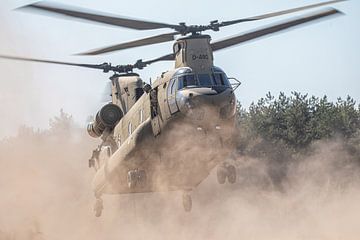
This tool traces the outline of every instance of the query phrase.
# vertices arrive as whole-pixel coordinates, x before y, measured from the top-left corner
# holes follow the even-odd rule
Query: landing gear
[[[217,171],[217,180],[219,184],[224,184],[226,180],[227,172],[227,168],[225,166],[221,165],[222,166],[218,166]]]
[[[99,197],[97,197],[96,200],[94,207],[95,215],[96,217],[100,217],[102,213],[103,207],[103,202],[101,198]]]
[[[236,168],[232,165],[228,164],[224,164],[217,167],[217,180],[219,184],[224,184],[226,180],[227,179],[230,184],[234,184],[236,181]]]
[[[192,208],[192,200],[191,196],[188,192],[184,192],[183,195],[183,199],[182,197],[183,202],[183,206],[185,211],[188,212],[190,212]]]
[[[229,183],[232,184],[234,184],[236,181],[237,174],[236,173],[236,169],[233,165],[229,165],[227,168],[228,172],[227,178]]]
[[[146,181],[146,174],[145,170],[141,170],[135,169],[136,170],[132,170],[128,171],[127,182],[128,180],[128,185],[129,189],[133,189],[137,186],[139,186],[141,187],[145,185]]]

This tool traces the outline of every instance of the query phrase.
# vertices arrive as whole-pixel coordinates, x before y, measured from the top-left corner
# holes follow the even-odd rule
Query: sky
[[[243,83],[236,92],[237,99],[246,107],[269,92],[276,95],[280,92],[288,93],[295,91],[317,96],[327,95],[332,100],[350,95],[360,104],[360,1],[351,0],[332,5],[345,13],[345,15],[302,27],[273,36],[223,50],[214,54],[215,64],[223,69],[229,77],[235,77]],[[0,139],[15,134],[19,126],[26,125],[38,128],[47,128],[50,118],[58,114],[61,108],[72,115],[81,126],[85,126],[88,115],[94,115],[104,103],[102,96],[111,74],[105,74],[100,71],[62,66],[0,60],[0,107],[1,117]],[[72,56],[76,53],[100,47],[171,31],[165,29],[159,30],[141,31],[33,14],[12,10],[18,7],[35,2],[26,0],[2,0],[0,7],[0,54],[85,63],[97,63],[110,62],[114,64],[124,64],[133,63],[138,59],[150,59],[170,53],[172,48],[172,42],[122,51],[94,57]],[[137,1],[107,0],[98,1],[76,0],[58,0],[55,2],[130,17],[168,23],[206,24],[213,20],[231,20],[321,2],[313,0],[294,0],[290,1],[278,0],[225,0],[221,1],[207,0],[194,0],[171,1],[167,0]],[[225,27],[219,32],[208,32],[214,41],[220,39],[302,14],[297,13],[282,17]],[[173,67],[173,62],[155,63],[139,73],[146,82]]]

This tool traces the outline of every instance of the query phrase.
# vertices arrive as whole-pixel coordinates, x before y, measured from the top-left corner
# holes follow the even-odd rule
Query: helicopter
[[[330,8],[280,22],[213,42],[210,35],[202,33],[206,31],[218,31],[223,27],[241,23],[256,21],[346,1],[347,0],[334,0],[236,20],[222,22],[215,20],[206,25],[169,24],[121,17],[42,2],[34,3],[20,8],[24,10],[35,10],[100,23],[139,30],[148,30],[170,28],[173,32],[162,34],[89,51],[79,54],[84,55],[96,55],[175,40],[172,53],[147,61],[139,60],[134,64],[114,66],[108,63],[98,64],[83,64],[0,55],[1,58],[91,68],[115,73],[110,77],[111,85],[111,100],[97,112],[93,122],[89,123],[87,130],[91,137],[101,138],[101,143],[93,152],[88,165],[96,170],[92,185],[96,199],[94,209],[96,217],[101,216],[103,208],[102,194],[122,194],[173,191],[183,191],[182,203],[185,211],[189,212],[192,208],[191,192],[216,168],[217,181],[220,185],[228,181],[231,185],[236,182],[237,175],[235,166],[224,161],[233,151],[236,117],[236,102],[235,91],[242,83],[236,79],[228,77],[222,69],[214,65],[214,52],[307,24],[343,14],[338,9]],[[159,61],[175,61],[175,68],[161,73],[154,82],[149,84],[141,79],[134,69],[140,69]]]

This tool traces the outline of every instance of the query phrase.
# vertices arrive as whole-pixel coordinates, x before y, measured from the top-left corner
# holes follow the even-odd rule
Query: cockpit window
[[[198,79],[201,87],[202,86],[211,86],[213,85],[212,82],[211,78],[209,74],[198,74]]]
[[[175,92],[176,86],[175,88],[176,84],[175,86],[176,80],[177,79],[173,79],[172,83],[171,84],[171,94],[174,94]]]
[[[225,86],[230,87],[231,87],[230,81],[229,81],[227,77],[224,73],[220,74],[222,75],[225,85]]]
[[[187,87],[194,87],[198,86],[198,83],[196,78],[194,74],[187,74],[189,75],[180,76],[179,79],[179,89],[181,89]]]
[[[215,84],[216,85],[225,85],[224,80],[223,82],[222,74],[220,73],[214,73],[213,76]]]
[[[182,89],[188,87],[208,87],[219,86],[230,87],[230,84],[226,76],[223,72],[216,72],[212,74],[184,74],[179,76],[178,79],[178,85],[179,89]]]
[[[218,86],[230,86],[230,84],[225,74],[223,73],[214,73],[213,75],[214,83]]]

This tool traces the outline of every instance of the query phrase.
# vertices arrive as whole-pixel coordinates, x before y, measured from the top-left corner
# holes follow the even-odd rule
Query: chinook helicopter
[[[192,207],[190,192],[195,188],[217,167],[217,179],[220,184],[236,182],[236,170],[234,166],[224,161],[233,149],[236,114],[236,98],[234,92],[240,84],[238,80],[228,77],[224,71],[213,64],[213,52],[306,24],[341,14],[339,10],[332,8],[280,22],[218,41],[211,43],[211,37],[202,33],[209,30],[218,31],[222,27],[247,22],[255,21],[297,12],[340,2],[346,0],[335,0],[237,20],[220,22],[216,20],[207,25],[168,24],[107,15],[43,2],[28,5],[21,8],[40,11],[111,25],[140,30],[170,28],[175,32],[167,33],[82,53],[82,55],[95,55],[174,40],[174,36],[181,35],[173,45],[173,53],[148,61],[139,60],[133,65],[112,66],[106,63],[97,65],[72,63],[7,56],[0,56],[8,59],[41,62],[100,69],[106,72],[111,71],[115,73],[111,78],[111,102],[107,104],[97,113],[93,122],[88,125],[87,130],[91,137],[101,138],[101,144],[94,150],[88,165],[96,170],[93,182],[93,187],[96,199],[94,210],[96,216],[100,216],[103,209],[102,195],[170,191],[183,191],[183,206],[186,211],[190,211]],[[151,85],[146,83],[132,70],[140,69],[159,61],[175,61],[175,68],[162,73]]]

